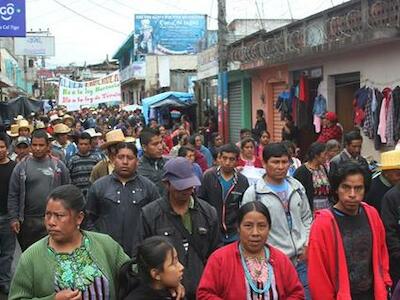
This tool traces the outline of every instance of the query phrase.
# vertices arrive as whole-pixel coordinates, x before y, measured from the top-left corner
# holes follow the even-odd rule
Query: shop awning
[[[154,109],[166,106],[177,107],[182,107],[189,106],[196,103],[193,96],[194,95],[190,93],[178,92],[169,91],[171,92],[166,92],[150,97],[146,98],[142,100],[143,112],[147,124],[148,122],[150,113],[150,109]]]

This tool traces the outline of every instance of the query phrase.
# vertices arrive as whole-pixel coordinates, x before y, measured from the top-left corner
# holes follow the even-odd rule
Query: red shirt
[[[308,275],[310,292],[313,299],[320,299],[322,294],[324,299],[329,300],[350,300],[351,296],[349,278],[349,273],[347,268],[346,257],[341,234],[333,213],[328,208],[315,212],[315,219],[310,232],[308,252]],[[368,218],[372,234],[372,263],[374,283],[373,289],[375,299],[387,299],[387,288],[392,285],[389,273],[389,261],[388,252],[385,239],[385,230],[382,222],[376,210],[372,207],[362,202],[362,206]]]
[[[212,300],[236,300],[247,299],[247,294],[246,281],[238,247],[238,241],[217,250],[209,257],[197,290],[197,299]],[[298,278],[297,272],[288,257],[280,251],[272,246],[268,246],[270,251],[270,262],[273,268],[279,299],[293,300],[298,299],[305,299],[304,290]]]

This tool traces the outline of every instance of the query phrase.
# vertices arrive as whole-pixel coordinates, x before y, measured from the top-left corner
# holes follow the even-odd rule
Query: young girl
[[[129,261],[121,267],[119,275],[119,282],[120,286],[118,295],[120,300],[157,300],[178,299],[175,295],[183,289],[181,282],[184,268],[178,259],[177,253],[174,247],[164,237],[154,236],[143,241],[138,248],[136,258],[136,260]]]

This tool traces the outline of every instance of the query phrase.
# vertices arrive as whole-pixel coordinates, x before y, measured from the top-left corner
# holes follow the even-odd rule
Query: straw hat
[[[111,145],[126,141],[125,140],[125,137],[123,132],[121,129],[117,129],[115,130],[109,131],[106,135],[106,142],[100,146],[103,150]]]
[[[92,138],[95,137],[101,137],[102,135],[101,133],[97,132],[96,132],[94,128],[92,128],[82,131],[85,132],[89,134]]]
[[[65,114],[63,117],[63,121],[65,122],[67,120],[72,120],[70,121],[75,122],[75,120],[71,115]]]
[[[35,126],[37,130],[38,129],[42,129],[46,127],[45,126],[44,122],[40,121],[37,121]]]
[[[379,167],[382,171],[387,170],[400,169],[400,150],[393,150],[391,151],[385,152],[381,154],[381,163],[377,165],[379,166]]]
[[[15,119],[14,117],[14,121],[20,122],[18,121],[24,120],[24,117],[22,115],[18,115]]]
[[[127,137],[123,140],[127,143],[135,143],[136,141],[137,140],[133,137]]]
[[[56,114],[54,114],[50,116],[50,123],[52,123],[53,122],[62,119]]]
[[[29,129],[31,133],[33,131],[33,127],[30,125],[28,121],[23,119],[24,120],[20,120],[18,126],[19,127],[18,130],[24,128]]]
[[[12,124],[9,131],[7,131],[7,134],[11,137],[18,137],[19,135],[19,128],[18,124]]]
[[[60,124],[58,124],[54,126],[54,134],[66,134],[70,132],[71,130],[68,126],[62,123]]]

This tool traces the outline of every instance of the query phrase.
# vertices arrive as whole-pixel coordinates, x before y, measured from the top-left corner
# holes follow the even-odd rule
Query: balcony
[[[146,63],[144,62],[134,62],[122,70],[120,72],[120,80],[122,84],[127,83],[130,81],[137,80],[145,80],[146,74]]]
[[[289,62],[307,57],[322,55],[336,52],[400,38],[400,11],[399,0],[354,0],[316,14],[270,32],[260,31],[236,42],[229,46],[229,61],[234,62],[240,62],[243,68],[249,67],[266,66]]]

